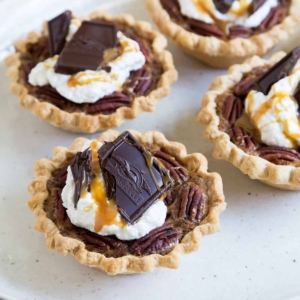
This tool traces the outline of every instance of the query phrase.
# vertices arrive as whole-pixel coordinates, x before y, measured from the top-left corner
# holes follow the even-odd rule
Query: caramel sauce
[[[109,49],[104,52],[103,61],[106,65],[107,64],[110,62],[115,60],[120,55],[119,53],[119,49],[115,48],[110,48],[112,49]]]
[[[122,228],[124,228],[128,223],[119,216],[117,208],[115,199],[107,200],[107,198],[105,186],[100,178],[96,177],[91,184],[91,191],[92,197],[95,203],[98,207],[96,213],[95,220],[95,224],[94,228],[97,233],[106,225],[116,225]]]
[[[99,73],[98,72],[96,77],[95,74],[96,76],[95,72],[85,71],[78,74],[75,74],[70,77],[67,83],[69,87],[75,87],[79,85],[81,85],[80,86],[89,84],[95,82],[110,82],[109,77],[102,75]],[[87,76],[89,75],[93,76],[87,79],[81,79],[85,76]]]
[[[240,7],[237,9],[231,8],[229,11],[229,13],[231,13],[239,17],[240,17],[247,14],[247,12],[251,4],[246,3],[249,1],[245,0],[239,0],[240,4]]]

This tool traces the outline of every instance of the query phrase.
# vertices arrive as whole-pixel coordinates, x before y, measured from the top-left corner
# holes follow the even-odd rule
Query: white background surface
[[[120,129],[157,130],[164,132],[168,139],[182,142],[187,146],[188,152],[202,152],[209,159],[209,169],[220,173],[224,182],[224,189],[228,205],[227,209],[221,216],[221,232],[204,238],[200,251],[184,256],[179,270],[159,269],[149,274],[111,277],[98,271],[78,264],[72,256],[64,257],[55,252],[46,250],[44,235],[33,230],[34,217],[25,205],[28,199],[27,186],[33,178],[33,162],[42,157],[50,158],[56,145],[69,146],[78,135],[59,130],[32,116],[30,112],[19,107],[16,98],[10,95],[8,90],[9,82],[5,77],[6,68],[0,65],[0,144],[0,298],[9,299],[39,299],[48,300],[89,299],[142,300],[157,299],[196,299],[207,300],[234,299],[243,300],[262,299],[266,300],[293,299],[300,299],[300,201],[298,192],[288,192],[277,190],[250,179],[228,163],[214,160],[211,155],[213,146],[204,140],[203,135],[204,128],[196,123],[195,119],[200,107],[200,101],[215,76],[225,74],[225,70],[213,70],[187,56],[170,43],[169,50],[173,53],[180,80],[172,86],[171,94],[158,103],[155,114],[144,113],[135,120],[126,122]],[[139,19],[150,20],[142,0],[109,2],[110,13],[126,12],[132,13]],[[291,41],[282,47],[290,49],[297,43],[297,37],[292,37]],[[55,15],[45,11],[46,17],[39,15],[40,19],[49,18]],[[92,1],[88,1],[90,5],[83,7],[84,12],[92,7]],[[78,8],[75,13],[82,13]]]

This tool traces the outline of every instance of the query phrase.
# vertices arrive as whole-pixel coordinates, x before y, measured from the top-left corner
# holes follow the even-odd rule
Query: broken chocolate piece
[[[115,141],[104,144],[98,151],[99,159],[106,185],[110,195],[115,189],[117,207],[122,217],[131,223],[135,222],[155,201],[157,201],[173,182],[168,171],[161,167],[152,155],[144,149],[144,148],[129,132],[123,132]]]
[[[88,149],[83,152],[78,152],[70,166],[74,180],[75,183],[74,202],[75,209],[77,206],[77,204],[80,198],[82,183],[83,185],[83,180],[86,184],[86,187],[87,191],[90,191],[90,186],[91,182],[94,177],[94,176],[91,172],[92,155],[90,150]]]
[[[48,22],[49,40],[49,45],[50,55],[51,57],[55,55],[60,53],[63,49],[65,45],[71,19],[72,15],[71,11],[68,10],[63,13]]]
[[[63,74],[73,74],[87,70],[97,70],[103,61],[104,52],[108,49],[115,47],[116,43],[116,29],[114,24],[103,22],[96,22],[84,21],[71,40],[64,48],[60,55],[55,68],[55,72]]]
[[[228,12],[228,11],[231,7],[234,1],[235,0],[213,0],[213,2],[215,6],[218,11],[224,14]]]
[[[258,78],[254,84],[254,89],[263,93],[267,95],[272,85],[281,79],[289,75],[292,70],[300,57],[300,46],[299,46],[295,48],[290,52],[282,59],[278,62],[265,73],[260,77]]]

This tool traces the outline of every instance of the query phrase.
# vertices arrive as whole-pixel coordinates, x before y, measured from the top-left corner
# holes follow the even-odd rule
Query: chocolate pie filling
[[[41,36],[36,44],[27,44],[27,51],[21,54],[21,64],[19,68],[19,82],[26,86],[30,95],[35,97],[42,102],[48,102],[69,113],[78,112],[82,112],[93,115],[100,114],[111,114],[119,108],[125,106],[130,106],[135,97],[146,95],[157,88],[157,84],[163,72],[163,68],[152,50],[151,41],[140,36],[135,29],[126,25],[119,23],[115,23],[116,31],[122,31],[126,37],[130,38],[138,42],[140,48],[146,59],[145,65],[139,70],[131,72],[130,77],[123,86],[122,90],[102,98],[92,104],[77,104],[63,97],[53,88],[49,85],[40,87],[31,85],[28,81],[28,76],[33,67],[38,63],[43,61],[50,57],[49,48],[48,36]],[[118,44],[114,52],[106,53],[107,57],[118,56]],[[93,22],[104,22],[100,19],[94,19]],[[104,56],[104,61],[106,60]]]
[[[275,82],[288,75],[299,58],[300,54],[300,47],[297,47],[273,67],[263,66],[255,68],[249,72],[244,74],[242,80],[230,89],[217,97],[216,102],[217,105],[216,110],[220,119],[219,130],[225,132],[229,135],[232,142],[248,154],[258,156],[278,165],[288,165],[300,167],[300,155],[299,150],[275,146],[270,146],[266,145],[260,141],[260,134],[252,124],[250,119],[244,111],[244,101],[248,93],[252,90],[258,90],[268,94],[270,86]],[[297,90],[293,98],[300,103]]]
[[[70,221],[65,209],[62,204],[61,192],[66,183],[67,173],[67,168],[70,164],[74,165],[74,157],[70,157],[61,167],[52,173],[52,177],[47,183],[47,187],[49,194],[48,198],[44,201],[44,209],[47,215],[56,225],[63,236],[77,239],[85,243],[87,250],[103,254],[107,257],[119,257],[130,254],[140,256],[156,253],[164,255],[171,251],[174,246],[189,232],[195,228],[201,222],[208,212],[208,205],[207,186],[204,180],[197,174],[185,169],[177,160],[155,144],[151,145],[148,144],[143,146],[147,153],[151,153],[163,166],[168,172],[172,178],[172,185],[165,180],[167,189],[160,190],[164,196],[164,201],[168,208],[165,224],[153,230],[145,236],[139,239],[130,241],[122,241],[113,236],[101,236],[85,229],[74,226]],[[106,162],[102,166],[103,160],[100,164],[103,172],[104,165],[109,165],[109,160],[106,159],[109,150],[106,143],[98,152],[101,161],[101,155]],[[117,152],[110,157],[115,161],[112,165],[115,165],[116,159],[121,163],[125,156],[121,160],[116,157]],[[154,186],[149,185],[145,190],[149,190],[155,191]],[[122,186],[116,177],[116,189]],[[142,174],[148,183],[150,179],[142,171]],[[89,156],[83,153],[79,154],[80,158]],[[111,180],[103,173],[106,182]],[[123,201],[123,209],[128,209],[127,203],[125,207]],[[124,193],[121,198],[128,197]],[[119,152],[124,153],[125,148]],[[86,163],[82,164],[86,169]],[[126,165],[132,166],[130,162]],[[107,188],[111,186],[106,184]],[[128,154],[126,160],[129,159]]]
[[[216,24],[211,24],[198,20],[187,17],[181,14],[180,7],[178,0],[160,0],[163,7],[168,13],[173,21],[178,24],[184,28],[188,31],[204,36],[211,36],[225,40],[233,39],[238,37],[245,38],[265,32],[269,30],[277,24],[281,23],[284,18],[288,15],[290,4],[290,0],[281,0],[279,6],[272,8],[269,14],[261,24],[261,25],[255,28],[248,28],[243,26],[237,25],[231,26],[229,30],[229,34],[226,34],[224,30],[220,26]],[[221,12],[225,13],[231,5],[231,1],[227,0],[220,1],[214,0],[216,6]],[[250,13],[254,12],[261,6],[263,1],[254,1],[254,5],[250,7]]]

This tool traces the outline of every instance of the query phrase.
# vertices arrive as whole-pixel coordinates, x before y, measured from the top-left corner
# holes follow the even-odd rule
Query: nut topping
[[[233,142],[238,146],[246,149],[252,151],[257,149],[259,145],[257,141],[251,136],[252,135],[243,129],[243,128],[235,126],[228,133],[232,142]]]
[[[275,164],[280,164],[293,162],[300,159],[300,153],[297,151],[293,149],[281,147],[275,147],[277,146],[270,147],[266,146],[259,149],[257,152],[259,156]]]
[[[230,94],[225,98],[223,106],[223,115],[230,125],[233,125],[238,118],[242,115],[243,107],[243,105],[241,99],[238,98],[231,94]]]
[[[116,92],[112,94],[104,97],[99,100],[87,108],[87,113],[90,114],[94,114],[102,112],[110,111],[114,111],[120,107],[129,105],[131,101],[129,97],[128,96],[124,94],[119,92]]]
[[[203,195],[199,187],[195,185],[191,185],[187,184],[183,188],[177,199],[176,208],[174,212],[174,218],[185,218],[190,220],[190,221],[199,223],[203,218],[205,211],[205,203]]]
[[[180,163],[173,157],[162,151],[156,151],[152,154],[169,170],[170,170],[170,174],[174,179],[176,181],[180,183],[186,181],[188,177],[188,173],[186,169],[180,165]]]
[[[165,224],[151,231],[145,236],[137,240],[131,244],[131,249],[135,254],[140,255],[145,255],[153,253],[157,253],[168,249],[179,241],[181,237],[181,233],[175,230],[173,230],[173,226],[169,224]]]

